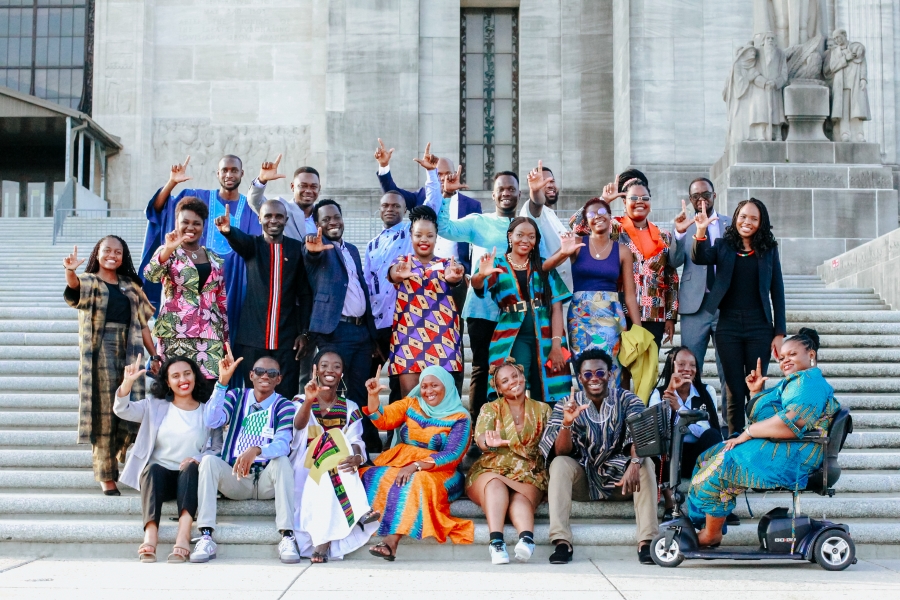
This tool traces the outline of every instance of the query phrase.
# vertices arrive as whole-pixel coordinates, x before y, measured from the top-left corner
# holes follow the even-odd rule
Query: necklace
[[[190,255],[193,260],[197,260],[198,258],[198,253],[200,249],[199,246],[196,250],[192,250],[187,248],[182,243],[182,249],[183,249],[190,253]]]
[[[507,400],[507,405],[510,411],[510,413],[513,418],[515,426],[518,427],[520,419],[522,415],[517,416],[508,401]],[[524,414],[524,403],[522,409],[522,414]]]
[[[526,270],[528,267],[528,261],[522,264],[518,264],[513,261],[511,257],[511,254],[507,253],[506,256],[507,260],[510,264],[515,270]]]
[[[752,255],[756,252],[752,249],[748,251],[737,251],[737,255],[740,257],[747,257]]]
[[[599,250],[595,253],[593,251],[593,237],[589,238],[589,243],[590,249],[596,259],[601,259],[603,252],[607,250],[610,245],[612,240],[608,238],[606,243],[603,248]]]

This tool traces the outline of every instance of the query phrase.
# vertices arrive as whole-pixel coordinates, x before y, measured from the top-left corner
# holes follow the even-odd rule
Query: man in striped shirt
[[[247,367],[266,355],[272,357],[280,364],[281,382],[274,390],[288,398],[292,398],[299,393],[299,356],[305,349],[312,304],[310,290],[302,252],[302,242],[284,236],[284,230],[289,218],[284,204],[277,200],[268,200],[259,207],[259,219],[264,233],[255,237],[231,227],[226,208],[226,215],[216,220],[217,226],[235,252],[243,258],[246,264],[247,288],[235,343],[236,354],[244,359],[245,385],[252,386]],[[241,300],[228,298],[228,303]]]
[[[203,408],[205,426],[213,430],[228,425],[221,456],[203,455],[199,468],[197,524],[201,537],[190,557],[191,562],[206,562],[216,557],[216,544],[211,537],[216,524],[217,492],[232,500],[258,500],[275,499],[276,525],[282,536],[278,549],[283,563],[298,563],[300,558],[293,532],[294,498],[293,468],[288,457],[292,441],[295,410],[294,402],[274,391],[281,380],[280,364],[269,356],[257,360],[249,371],[252,388],[225,391],[241,359],[234,360],[229,348],[225,357],[219,363],[219,378],[211,398]]]

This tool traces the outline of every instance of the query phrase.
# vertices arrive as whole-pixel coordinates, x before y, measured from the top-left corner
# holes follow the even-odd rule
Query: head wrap
[[[419,385],[412,389],[408,396],[416,398],[423,413],[430,418],[442,419],[455,414],[463,413],[468,414],[462,403],[453,378],[450,373],[440,366],[429,366],[420,373],[420,383],[428,374],[437,377],[444,387],[444,398],[438,406],[430,406],[422,397]]]

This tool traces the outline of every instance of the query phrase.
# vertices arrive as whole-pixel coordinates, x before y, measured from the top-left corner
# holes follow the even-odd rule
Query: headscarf
[[[423,413],[430,418],[442,419],[455,414],[464,413],[469,415],[462,403],[454,381],[450,373],[442,367],[433,365],[426,368],[420,374],[420,382],[428,375],[436,376],[444,387],[444,398],[438,406],[430,406],[422,397],[419,384],[411,390],[408,397],[415,397]]]

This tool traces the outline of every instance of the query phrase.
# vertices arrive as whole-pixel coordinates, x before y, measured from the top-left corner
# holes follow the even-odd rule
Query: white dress
[[[316,546],[330,542],[328,559],[340,559],[364,545],[377,530],[379,525],[376,520],[363,528],[358,525],[358,520],[371,510],[364,487],[358,473],[342,471],[332,467],[345,457],[353,454],[352,445],[359,446],[364,462],[366,458],[365,445],[362,439],[362,415],[357,404],[339,397],[329,412],[319,422],[313,409],[306,427],[300,430],[294,429],[291,457],[294,470],[295,500],[294,533],[302,556],[310,556]],[[299,396],[301,404],[305,397]]]

